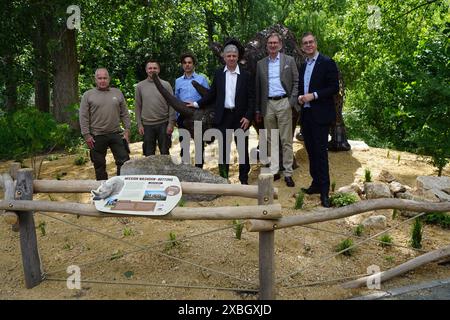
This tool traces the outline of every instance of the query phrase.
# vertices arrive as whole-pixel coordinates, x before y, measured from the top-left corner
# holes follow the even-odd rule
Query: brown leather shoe
[[[290,187],[295,187],[295,183],[292,178],[293,177],[287,176],[289,177],[285,177],[284,179],[286,183],[287,186]]]

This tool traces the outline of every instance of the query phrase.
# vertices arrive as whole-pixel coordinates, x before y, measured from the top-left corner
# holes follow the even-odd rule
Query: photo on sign
[[[165,191],[149,190],[145,190],[143,200],[160,201],[165,201],[167,197]]]

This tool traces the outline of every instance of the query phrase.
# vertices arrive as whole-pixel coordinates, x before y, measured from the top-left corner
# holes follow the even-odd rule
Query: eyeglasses
[[[316,43],[315,42],[315,40],[312,40],[308,41],[302,42],[302,45],[308,45]]]

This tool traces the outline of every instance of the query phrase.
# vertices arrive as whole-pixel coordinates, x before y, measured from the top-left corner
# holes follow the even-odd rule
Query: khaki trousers
[[[293,148],[292,143],[293,139],[292,134],[292,110],[287,97],[279,100],[268,100],[267,111],[264,120],[265,129],[267,129],[268,141],[268,149],[271,153],[271,140],[270,129],[279,129],[279,133],[280,137],[283,156],[283,167],[285,168],[284,175],[286,177],[292,176],[293,170],[292,166],[293,164]],[[272,174],[275,174],[279,172],[279,165],[278,152],[271,157],[270,169]]]

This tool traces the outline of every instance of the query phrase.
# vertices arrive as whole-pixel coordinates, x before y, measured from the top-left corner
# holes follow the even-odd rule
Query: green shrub
[[[169,239],[166,245],[166,251],[168,251],[176,247],[180,246],[181,243],[177,240],[176,235],[174,232],[170,232],[169,235]]]
[[[393,209],[392,219],[396,219],[398,215],[398,210],[397,209]]]
[[[335,250],[337,252],[347,249],[353,246],[353,240],[349,238],[347,238],[338,244]],[[349,250],[342,252],[343,255],[350,256],[353,254],[353,249],[349,249]]]
[[[355,228],[354,233],[354,235],[359,237],[363,234],[364,230],[364,226],[361,224],[360,224]]]
[[[422,223],[420,219],[418,218],[416,218],[411,230],[411,245],[413,248],[420,249],[422,246],[421,242],[422,240]]]
[[[330,196],[330,201],[332,205],[332,206],[339,207],[346,206],[354,203],[358,201],[358,197],[355,195],[351,193],[345,193],[337,192],[339,193],[335,193]]]
[[[380,244],[382,247],[386,247],[391,245],[393,241],[393,238],[388,234],[384,234],[378,239],[380,240]]]
[[[432,212],[427,214],[423,217],[423,221],[428,224],[436,224],[446,229],[450,229],[450,215],[449,213],[437,212]]]
[[[304,201],[304,193],[301,191],[299,191],[299,193],[297,195],[294,207],[294,209],[301,209],[303,207]]]
[[[131,236],[133,236],[135,234],[132,228],[126,226],[123,230],[122,233],[124,237]]]
[[[0,115],[0,141],[9,141],[0,145],[0,158],[7,159],[21,159],[50,151],[56,148],[63,147],[67,142],[67,138],[70,137],[70,127],[66,124],[57,124],[52,115],[38,111],[35,107],[28,107],[17,110],[15,113]]]
[[[233,228],[235,232],[235,235],[236,239],[240,240],[241,238],[242,233],[244,225],[240,220],[234,220],[232,221],[233,225]]]
[[[371,182],[372,180],[371,173],[370,169],[366,168],[365,171],[365,182]]]
[[[88,161],[86,157],[82,155],[78,155],[74,160],[74,164],[78,166],[84,165],[87,161]]]

